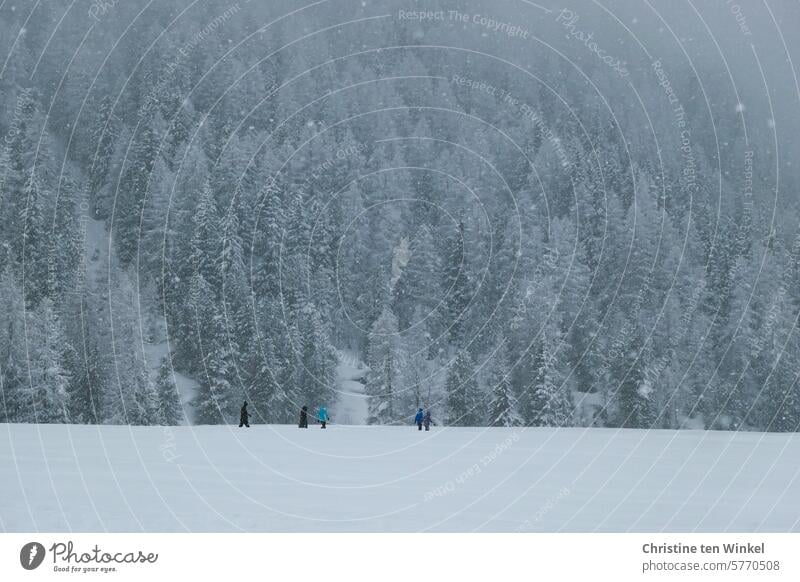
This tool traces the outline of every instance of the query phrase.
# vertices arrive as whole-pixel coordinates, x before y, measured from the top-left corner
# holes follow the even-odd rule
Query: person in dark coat
[[[308,408],[305,404],[301,409],[300,413],[299,428],[308,428]]]
[[[422,430],[423,418],[424,417],[422,408],[419,408],[415,416],[414,421],[420,431]]]
[[[247,403],[245,400],[243,404],[240,411],[240,422],[239,427],[245,426],[249,428],[250,427],[249,422],[249,414],[247,410]]]
[[[426,409],[423,419],[423,424],[426,432],[430,430],[430,426],[432,422],[431,412],[429,408],[427,411]]]

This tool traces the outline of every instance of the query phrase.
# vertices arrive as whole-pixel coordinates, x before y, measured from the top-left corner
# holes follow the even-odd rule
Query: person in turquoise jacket
[[[326,428],[326,424],[328,420],[327,407],[323,406],[319,408],[318,414],[318,418],[321,424],[321,428],[324,429]]]

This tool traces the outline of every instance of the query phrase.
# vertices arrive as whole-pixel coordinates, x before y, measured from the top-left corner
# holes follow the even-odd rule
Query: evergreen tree
[[[468,350],[460,350],[449,368],[446,382],[447,408],[447,424],[451,426],[480,426],[485,422],[486,412],[483,399],[477,384],[473,362]]]
[[[451,343],[457,346],[461,346],[463,341],[465,323],[468,317],[466,311],[470,301],[469,278],[467,271],[467,259],[464,253],[465,228],[463,221],[459,223],[458,232],[451,236],[448,243],[447,254],[444,263],[444,276],[443,287],[447,297],[444,301],[445,322],[448,330],[448,336]]]
[[[294,421],[298,409],[299,397],[294,391],[290,381],[286,376],[287,365],[280,357],[275,348],[270,334],[263,334],[258,341],[254,341],[247,354],[246,359],[254,371],[250,376],[250,381],[247,393],[248,401],[252,403],[252,409],[259,418],[271,423],[285,423]]]
[[[489,377],[489,387],[491,391],[491,399],[489,405],[489,426],[509,427],[518,426],[521,420],[516,408],[517,403],[513,393],[513,389],[510,380],[510,365],[505,340],[501,340],[492,360],[491,373]]]
[[[157,408],[157,415],[158,423],[165,426],[172,426],[180,424],[183,418],[183,412],[179,394],[174,380],[174,376],[169,361],[169,357],[163,357],[159,366],[156,382],[156,389],[158,401]]]
[[[132,282],[125,272],[120,272],[118,279],[112,281],[109,291],[108,323],[111,333],[110,373],[111,379],[105,394],[104,417],[111,424],[151,425],[157,423],[157,395],[145,363],[141,347],[142,341],[139,326],[138,312],[135,308],[137,295]]]
[[[441,263],[430,227],[423,223],[410,243],[410,255],[406,263],[400,271],[394,290],[395,294],[394,310],[397,314],[400,328],[405,330],[412,325],[423,325],[430,335],[439,332],[434,323],[437,308],[441,299],[440,286],[434,274],[441,273]],[[422,317],[417,321],[413,316],[417,309]]]
[[[300,401],[314,408],[323,405],[332,406],[334,396],[335,367],[337,362],[335,349],[329,339],[329,335],[321,315],[311,303],[303,301],[301,306],[293,316],[292,343],[292,353],[291,384],[296,390]]]
[[[200,274],[193,277],[194,328],[200,360],[199,375],[200,388],[194,402],[197,422],[201,424],[225,424],[235,421],[238,409],[236,403],[244,393],[236,390],[236,370],[235,355],[230,346],[225,328],[224,317],[214,300],[208,285]]]
[[[198,273],[208,284],[212,292],[216,294],[221,288],[221,280],[218,259],[221,248],[221,239],[219,229],[220,222],[217,208],[211,187],[210,182],[206,182],[202,190],[193,219],[194,229],[191,241],[191,252],[188,261],[192,273]]]
[[[118,136],[120,119],[114,114],[114,106],[110,94],[103,94],[93,121],[91,132],[91,143],[95,145],[89,164],[89,177],[88,184],[95,211],[94,216],[98,218],[107,218],[110,208],[106,201],[100,194],[108,182],[110,172],[114,159],[116,140]],[[127,146],[127,142],[123,145]]]
[[[0,374],[2,406],[2,417],[4,422],[25,422],[31,408],[31,403],[27,397],[26,386],[27,380],[24,366],[27,359],[25,351],[25,323],[23,319],[24,309],[22,292],[15,280],[8,265],[0,277]]]
[[[126,266],[133,262],[139,252],[141,219],[148,191],[151,186],[152,173],[159,156],[159,142],[163,123],[159,116],[153,116],[139,126],[129,150],[112,206],[112,230],[117,253],[122,266]]]
[[[389,424],[397,422],[395,406],[395,402],[400,391],[399,372],[399,361],[398,324],[396,315],[386,306],[380,316],[373,325],[370,331],[368,357],[367,361],[369,369],[365,391],[368,396],[369,415],[367,420],[369,424]]]
[[[57,302],[64,302],[69,293],[75,293],[82,256],[84,252],[84,244],[82,231],[78,218],[77,198],[79,189],[79,185],[72,175],[65,175],[62,179],[57,191],[54,213],[49,231],[49,242],[47,250],[47,278],[51,295]]]
[[[44,193],[38,180],[33,175],[26,185],[20,210],[19,219],[22,226],[22,232],[17,259],[23,283],[27,306],[31,309],[35,308],[42,299],[50,295],[48,263],[48,234],[45,224]]]
[[[26,388],[30,405],[25,421],[41,423],[63,423],[69,421],[67,403],[70,378],[66,366],[66,351],[71,347],[66,343],[63,327],[56,315],[51,301],[47,299],[42,301],[37,310],[29,315],[28,334],[28,362],[29,382]]]
[[[558,350],[560,345],[558,334],[551,328],[549,334],[544,333],[541,342],[541,348],[537,355],[532,400],[533,426],[569,427],[573,412],[573,405],[570,393],[557,359]]]
[[[68,391],[68,407],[70,422],[82,424],[101,424],[103,420],[104,384],[105,378],[101,372],[100,359],[100,353],[92,336],[88,336],[83,343],[83,352],[71,351],[72,357],[68,364],[70,379]],[[89,330],[83,330],[88,334]]]
[[[653,378],[649,376],[646,361],[649,353],[642,349],[641,336],[635,328],[619,343],[619,350],[612,371],[614,378],[619,378],[619,382],[615,388],[618,407],[617,416],[613,423],[617,426],[632,428],[652,428],[657,415],[656,407],[654,403]]]

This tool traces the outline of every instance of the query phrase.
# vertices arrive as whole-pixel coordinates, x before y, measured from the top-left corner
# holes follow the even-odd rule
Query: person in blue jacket
[[[326,424],[328,420],[327,407],[323,406],[319,408],[318,414],[318,418],[321,424],[321,428],[324,429],[326,428]]]
[[[423,416],[424,418],[423,409],[419,408],[414,419],[415,424],[418,426],[418,430],[422,431]]]
[[[432,420],[431,411],[429,407],[425,412],[423,419],[423,424],[426,431],[430,431],[430,426],[432,422]]]

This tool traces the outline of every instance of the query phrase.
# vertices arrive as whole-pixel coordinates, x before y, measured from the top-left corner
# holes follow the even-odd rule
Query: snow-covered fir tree
[[[558,335],[551,326],[550,334],[543,333],[535,359],[531,401],[532,409],[528,411],[529,417],[525,420],[535,426],[543,426],[562,427],[570,425],[573,412],[573,406],[571,394],[558,361],[558,352],[560,344]]]
[[[156,389],[158,401],[157,406],[157,419],[159,424],[166,426],[171,426],[181,424],[184,416],[177,387],[174,378],[174,374],[168,359],[165,355],[160,363],[156,380]]]
[[[483,395],[479,389],[473,361],[468,350],[459,350],[448,370],[446,384],[447,423],[450,426],[473,426],[480,425],[485,422],[486,415],[486,403]]]
[[[396,415],[399,411],[395,410],[396,399],[401,390],[402,385],[401,380],[402,359],[398,339],[398,323],[397,318],[389,308],[385,307],[371,329],[369,337],[368,360],[369,369],[365,390],[368,397],[369,416],[367,420],[369,424],[390,424],[399,420]]]
[[[488,426],[512,427],[521,425],[521,419],[517,409],[517,405],[510,379],[510,372],[511,368],[505,340],[502,339],[493,356],[490,375],[488,381],[488,386],[490,390],[489,415]]]

